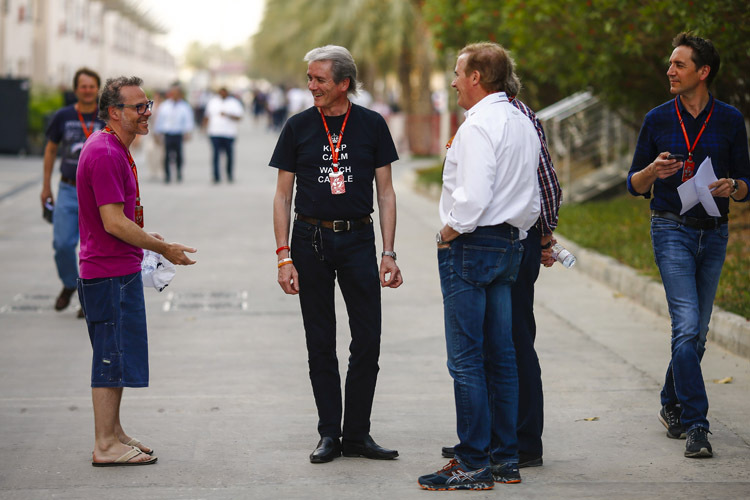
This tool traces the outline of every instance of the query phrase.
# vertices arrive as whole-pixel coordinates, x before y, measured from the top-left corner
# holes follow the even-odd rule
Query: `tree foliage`
[[[411,114],[431,112],[429,77],[434,61],[431,39],[426,24],[421,16],[420,2],[415,0],[277,0],[267,4],[259,30],[252,43],[251,75],[268,78],[279,83],[294,83],[301,86],[304,82],[305,66],[302,60],[306,52],[315,47],[330,44],[340,45],[348,48],[357,62],[361,80],[369,91],[373,91],[373,81],[395,75],[401,86],[401,107]],[[413,128],[408,131],[412,151],[420,152],[425,148],[419,130]]]
[[[218,44],[205,45],[197,41],[193,41],[188,46],[185,52],[185,64],[189,67],[199,70],[206,70],[211,68],[211,66],[221,62],[246,62],[248,49],[242,45],[226,49],[223,48]]]
[[[472,41],[497,40],[513,52],[526,88],[526,98],[536,106],[543,106],[576,91],[589,88],[634,123],[639,123],[646,111],[670,98],[666,75],[672,39],[678,32],[689,31],[713,41],[722,57],[721,69],[712,90],[717,97],[738,107],[746,116],[750,116],[750,89],[747,84],[750,71],[750,11],[746,0],[714,0],[706,2],[695,0],[657,0],[646,2],[639,0],[590,0],[572,1],[528,0],[425,0],[424,15],[432,31],[437,49],[443,52],[457,49]]]

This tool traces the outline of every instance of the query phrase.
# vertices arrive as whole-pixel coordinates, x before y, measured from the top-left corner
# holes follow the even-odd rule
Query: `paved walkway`
[[[445,364],[441,303],[433,236],[439,224],[435,202],[413,193],[408,184],[409,161],[395,164],[399,217],[396,249],[406,282],[400,289],[383,291],[384,329],[380,373],[371,433],[380,444],[399,449],[401,458],[393,463],[343,458],[326,465],[312,465],[306,459],[316,442],[316,415],[308,378],[301,319],[296,298],[285,296],[277,286],[271,211],[276,172],[266,166],[277,137],[245,121],[237,147],[237,183],[211,185],[208,140],[199,134],[187,146],[185,181],[179,186],[144,180],[142,188],[147,228],[199,249],[196,266],[179,269],[173,284],[162,293],[147,290],[150,340],[151,388],[125,391],[123,420],[127,430],[158,451],[157,466],[98,470],[89,465],[93,426],[89,387],[90,349],[84,323],[70,310],[56,314],[51,306],[59,287],[52,256],[50,226],[40,218],[39,200],[41,160],[0,157],[0,254],[2,277],[0,292],[0,499],[86,499],[135,497],[152,499],[381,498],[404,499],[451,495],[419,490],[415,479],[444,465],[439,447],[455,443],[452,385]],[[538,347],[546,391],[545,466],[522,471],[522,485],[499,485],[491,492],[466,493],[473,498],[570,498],[615,499],[680,497],[729,499],[750,498],[750,362],[710,343],[703,365],[711,403],[713,460],[684,459],[684,441],[669,440],[657,419],[658,395],[669,352],[669,321],[583,274],[586,261],[580,258],[577,268],[543,270],[537,286]],[[340,300],[340,361],[345,367],[347,339],[346,317]],[[713,380],[732,376],[732,384],[713,384]]]

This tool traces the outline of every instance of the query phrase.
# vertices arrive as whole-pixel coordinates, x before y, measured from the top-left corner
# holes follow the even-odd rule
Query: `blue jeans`
[[[214,179],[217,183],[220,179],[220,171],[219,167],[220,155],[223,150],[226,155],[226,164],[227,180],[232,181],[233,179],[233,146],[234,138],[228,137],[211,136],[210,138],[213,150],[213,171]]]
[[[371,411],[377,380],[381,333],[381,294],[373,224],[339,233],[297,220],[293,225],[291,246],[292,258],[299,274],[300,300],[308,354],[309,373],[319,417],[318,430],[321,437],[343,438],[349,440],[361,440],[369,436]],[[351,337],[350,352],[343,405],[343,431],[342,426],[342,392],[336,348],[335,282],[338,281],[348,314]]]
[[[523,253],[518,229],[504,224],[499,226],[479,227],[472,233],[462,235],[452,242],[449,248],[437,250],[443,299],[449,371],[453,379],[459,443],[455,448],[456,458],[466,466],[475,470],[493,463],[518,462],[516,429],[518,409],[518,377],[512,335],[511,285],[515,281]]]
[[[79,300],[84,311],[93,352],[91,376],[91,387],[147,387],[149,382],[148,347],[145,306],[142,277],[140,271],[129,275],[109,278],[81,279],[78,282]]]
[[[671,357],[661,395],[662,405],[679,403],[682,409],[681,422],[687,431],[698,426],[709,428],[707,417],[708,402],[700,364],[705,350],[705,344],[715,295],[725,257],[728,235],[728,225],[724,224],[717,229],[707,230],[694,229],[666,219],[653,217],[651,223],[651,235],[656,263],[659,269],[666,294],[672,325]]]
[[[53,216],[53,247],[55,252],[54,256],[58,273],[64,287],[70,289],[75,289],[78,276],[78,265],[76,249],[79,242],[78,207],[77,191],[75,187],[61,182],[59,188]]]

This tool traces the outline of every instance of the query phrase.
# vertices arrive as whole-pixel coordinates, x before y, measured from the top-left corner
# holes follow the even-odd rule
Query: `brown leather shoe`
[[[66,288],[64,287],[58,296],[55,303],[54,307],[56,311],[61,311],[68,307],[72,294],[77,290],[74,288]]]

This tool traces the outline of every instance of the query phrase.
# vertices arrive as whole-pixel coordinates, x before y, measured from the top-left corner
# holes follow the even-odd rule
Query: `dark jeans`
[[[342,437],[352,440],[361,440],[369,434],[371,409],[377,380],[381,330],[381,310],[379,277],[375,249],[374,229],[372,224],[351,231],[335,233],[330,229],[321,228],[301,221],[295,221],[292,233],[291,251],[295,266],[299,274],[300,300],[308,353],[309,373],[319,417],[318,430],[321,437]],[[346,379],[343,409],[343,434],[342,429],[342,406],[341,383],[336,352],[336,321],[334,305],[334,288],[337,280],[347,308],[351,336],[349,361]]]
[[[464,234],[452,241],[449,248],[437,249],[443,300],[449,372],[453,378],[459,443],[455,448],[456,458],[469,468],[476,469],[495,463],[517,463],[518,376],[512,337],[512,320],[511,287],[517,276],[523,252],[518,229],[505,225],[477,227],[473,233]]]
[[[536,328],[534,313],[534,286],[540,272],[541,258],[541,233],[535,226],[528,231],[528,237],[522,241],[523,255],[517,278],[511,289],[512,307],[513,341],[516,354],[516,362],[518,371],[519,391],[517,433],[519,454],[535,457],[543,456],[542,437],[544,419],[543,412],[543,394],[540,363],[534,347]]]
[[[93,352],[91,375],[91,387],[147,387],[149,382],[148,348],[146,318],[143,284],[140,271],[129,275],[109,278],[78,279],[79,300],[84,311]]]
[[[176,166],[177,179],[181,181],[182,177],[181,170],[183,161],[182,148],[183,138],[182,134],[165,134],[165,154],[164,159],[165,181],[169,182],[171,178],[170,169],[171,157],[174,157],[174,161]]]
[[[227,179],[232,182],[233,178],[233,146],[234,138],[228,137],[211,136],[210,138],[213,150],[213,169],[214,181],[218,182],[220,180],[219,167],[220,155],[223,150],[226,157],[226,165]]]

